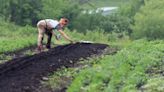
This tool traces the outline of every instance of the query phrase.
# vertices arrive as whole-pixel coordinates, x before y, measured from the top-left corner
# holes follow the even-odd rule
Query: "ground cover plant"
[[[146,73],[147,70],[153,68],[154,66],[158,67],[159,66],[163,67],[164,55],[163,50],[164,52],[164,42],[162,41],[153,41],[149,42],[144,40],[139,40],[132,42],[132,44],[121,50],[116,54],[112,56],[105,56],[102,60],[101,58],[99,64],[94,64],[93,67],[90,67],[81,71],[75,78],[71,85],[68,89],[68,92],[118,92],[135,92],[139,91],[142,86],[147,83],[149,84],[149,81],[151,78],[148,73]],[[163,92],[160,90],[164,90],[164,87],[159,85],[157,88],[153,87],[152,90],[156,90],[156,92]],[[155,77],[157,81],[162,81],[163,76],[159,75]],[[151,90],[151,88],[148,89]],[[156,78],[161,78],[159,79]],[[149,91],[152,92],[154,91]]]
[[[36,40],[37,36],[37,31],[36,29],[29,26],[21,27],[14,25],[14,24],[3,21],[1,21],[0,24],[0,45],[1,43],[0,48],[0,54],[2,54],[6,52],[14,51],[18,49],[24,48],[32,45],[35,44],[37,39]]]
[[[73,92],[164,92],[164,43],[163,36],[164,38],[163,23],[163,0],[40,0],[0,0],[0,91],[5,92],[57,92],[66,92],[64,91]],[[69,19],[69,24],[64,30],[76,43],[69,43],[62,36],[60,40],[56,40],[54,36],[52,39],[52,49],[48,50],[47,49],[42,53],[36,53],[37,41],[37,30],[36,25],[38,20],[47,18],[56,19],[60,19],[61,17],[65,17]],[[86,14],[82,12],[85,11],[95,10],[98,8],[107,6],[118,6],[118,9],[111,15],[104,16],[100,13]],[[94,43],[79,43],[79,41],[90,41]],[[44,44],[46,43],[46,37],[45,35]]]

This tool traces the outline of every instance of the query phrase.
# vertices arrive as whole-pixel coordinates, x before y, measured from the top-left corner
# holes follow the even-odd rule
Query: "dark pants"
[[[51,44],[52,32],[51,31],[53,30],[48,30],[46,27],[45,32],[45,34],[48,36],[47,41],[46,48],[50,49],[51,48]]]

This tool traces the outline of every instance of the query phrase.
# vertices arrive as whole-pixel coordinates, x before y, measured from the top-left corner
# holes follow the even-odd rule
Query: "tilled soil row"
[[[74,65],[79,59],[84,58],[84,59],[91,56],[92,55],[98,55],[103,54],[103,51],[109,46],[104,44],[99,44],[93,43],[95,44],[75,43],[77,44],[70,44],[56,47],[51,49],[50,51],[41,53],[40,54],[36,54],[32,56],[27,56],[11,60],[5,63],[0,65],[0,92],[52,92],[52,90],[48,88],[42,86],[41,83],[42,78],[47,76],[54,71],[62,66],[68,67]]]

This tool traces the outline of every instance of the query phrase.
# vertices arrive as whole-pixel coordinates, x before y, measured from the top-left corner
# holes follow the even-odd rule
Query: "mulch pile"
[[[0,65],[0,92],[52,92],[52,90],[46,87],[43,87],[41,83],[41,82],[43,79],[43,77],[46,77],[54,71],[59,68],[63,66],[68,67],[72,66],[79,61],[79,59],[83,58],[85,59],[93,55],[99,55],[103,54],[104,50],[108,47],[109,49],[109,46],[104,44],[100,44],[96,43],[92,44],[81,43],[77,43],[75,44],[71,44],[60,46],[53,48],[47,52],[43,52],[39,54],[31,55],[33,56],[26,56],[19,58],[11,60],[5,63]]]

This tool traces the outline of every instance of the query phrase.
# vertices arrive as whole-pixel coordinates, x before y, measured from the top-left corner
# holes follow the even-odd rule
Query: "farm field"
[[[38,55],[34,54],[28,54],[31,56],[24,56],[17,59],[11,60],[9,62],[5,63],[0,66],[1,70],[0,73],[3,80],[0,84],[6,83],[5,78],[1,75],[6,76],[11,74],[8,72],[14,69],[18,74],[24,72],[22,78],[25,74],[24,70],[18,70],[22,68],[28,69],[27,74],[32,70],[35,66],[36,72],[33,71],[29,77],[26,76],[27,80],[22,80],[27,84],[23,85],[17,82],[16,78],[11,78],[8,85],[4,87],[1,86],[1,90],[5,90],[9,87],[12,88],[7,91],[12,92],[11,90],[16,90],[17,92],[21,92],[20,90],[29,90],[33,91],[37,88],[38,84],[36,79],[42,80],[44,85],[46,85],[50,88],[46,89],[44,86],[38,90],[44,90],[40,92],[49,91],[51,88],[55,90],[64,90],[65,87],[68,87],[69,92],[81,91],[79,90],[86,91],[96,90],[103,91],[108,91],[108,89],[116,91],[118,89],[116,85],[120,85],[119,91],[120,90],[126,91],[129,90],[135,91],[140,90],[147,90],[151,89],[160,91],[160,89],[163,89],[163,85],[160,85],[156,88],[156,85],[163,83],[163,71],[164,67],[163,61],[164,55],[163,51],[164,43],[162,40],[156,41],[150,41],[142,40],[130,41],[123,39],[126,44],[119,41],[115,42],[108,42],[107,37],[111,36],[102,33],[98,31],[92,34],[93,39],[89,37],[91,34],[89,33],[84,35],[76,32],[69,33],[69,31],[67,31],[72,37],[76,35],[75,39],[78,40],[80,39],[89,40],[89,39],[94,42],[105,43],[112,45],[112,48],[107,50],[110,51],[104,55],[100,56],[101,58],[90,59],[83,64],[82,61],[76,64],[77,60],[81,58],[86,58],[86,56],[80,56],[83,55],[87,55],[86,52],[89,55],[96,54],[100,53],[98,48],[106,49],[107,45],[102,46],[102,47],[98,45],[94,47],[94,44],[79,44],[60,46],[53,49],[49,52],[46,52]],[[23,42],[27,44],[22,44],[23,47],[19,47],[15,46],[16,47],[8,50],[9,53],[20,49],[25,48],[34,44],[35,42],[28,43],[28,39],[25,38],[25,42]],[[55,80],[57,77],[61,85],[64,77],[69,78],[63,82],[65,83],[59,87],[54,86],[57,81]],[[60,64],[62,60],[59,62],[60,55],[55,53],[65,54],[70,56],[63,56],[63,60],[66,60],[66,57],[71,58]],[[42,66],[41,60],[49,65],[43,64],[46,65],[45,69],[38,69]],[[61,70],[60,71],[60,67],[69,67],[73,65],[77,66],[73,68],[61,68],[62,69],[67,70],[65,71]],[[36,77],[33,81],[31,78],[36,75],[41,74],[39,73],[43,73],[40,77]],[[59,68],[56,73],[54,71],[54,75],[48,76],[55,69]],[[10,85],[10,81],[18,85]],[[26,85],[33,85],[28,87],[28,89],[24,88]],[[68,82],[73,81],[69,88]],[[59,51],[63,48],[69,48],[63,50],[64,52]],[[47,58],[51,58],[49,57],[55,58],[47,61]],[[114,52],[117,54],[111,55],[107,55]],[[61,66],[54,65],[58,62]],[[68,54],[71,52],[76,54],[75,55]],[[85,67],[81,71],[81,65]],[[45,81],[44,78],[48,78],[49,81]],[[12,87],[18,87],[21,89],[15,89]],[[20,34],[19,31],[16,31],[17,35]],[[34,49],[29,52],[29,53],[33,53]],[[117,47],[119,51],[115,52]],[[70,79],[75,76],[74,80]],[[13,75],[11,76],[15,77],[18,75]],[[31,36],[37,36],[32,34],[31,34]],[[88,50],[82,50],[82,48],[86,49]],[[76,72],[80,70],[79,74]],[[151,85],[155,86],[153,89]],[[12,39],[6,39],[10,41]],[[26,82],[30,80],[32,82]],[[109,87],[106,85],[112,85]],[[154,81],[153,85],[152,82],[150,81]],[[83,36],[88,36],[87,38]],[[136,77],[131,77],[134,75]],[[7,81],[9,79],[6,77]],[[102,38],[100,39],[100,35]],[[104,40],[104,42],[100,41]],[[83,52],[79,52],[80,50]],[[76,55],[78,56],[75,58]],[[77,54],[78,52],[79,56]],[[80,88],[83,87],[83,89]],[[10,34],[13,35],[15,34]]]
[[[164,11],[163,13],[164,5],[164,0],[40,0],[0,0],[0,92],[164,92],[164,25]],[[96,9],[100,7],[105,7],[107,6],[114,6],[119,7],[117,12],[106,16],[105,16],[100,13],[86,14],[81,13],[80,11]],[[47,38],[48,36],[45,35],[47,31],[53,32],[60,35],[60,39],[58,39],[53,34],[50,49],[46,48]],[[43,50],[39,53],[37,48],[39,47],[38,42],[38,28],[41,28],[43,32]],[[53,23],[45,21],[46,25],[44,24],[37,26],[39,20],[43,20],[46,19],[52,19]],[[63,23],[60,19],[65,19],[66,17],[67,23]],[[68,36],[69,40],[64,38],[63,33]],[[51,23],[54,25],[54,19],[57,26],[52,27]]]

